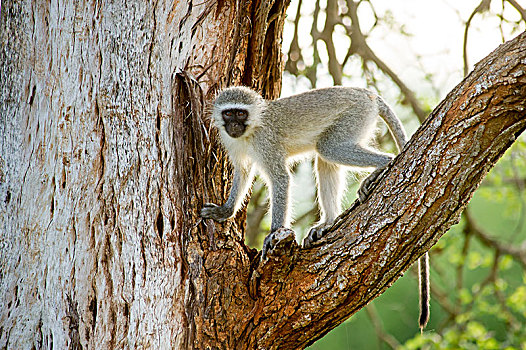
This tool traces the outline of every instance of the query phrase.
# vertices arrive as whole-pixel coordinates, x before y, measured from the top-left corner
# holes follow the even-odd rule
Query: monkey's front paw
[[[375,170],[366,178],[363,181],[357,193],[358,194],[358,198],[360,203],[363,203],[371,191],[374,186],[376,180],[386,171],[386,167],[382,167]]]
[[[276,234],[277,231],[273,231],[266,236],[264,240],[262,249],[261,260],[262,261],[266,260],[267,256],[267,253],[272,250],[276,245],[279,240]]]
[[[269,255],[273,254],[277,255],[279,253],[285,253],[290,250],[293,242],[295,243],[294,231],[282,227],[267,235],[264,240],[262,249],[261,254],[261,262],[265,261]]]
[[[202,209],[200,215],[204,218],[209,218],[214,220],[218,222],[223,222],[232,216],[233,212],[233,211],[228,208],[224,206],[219,206],[215,204],[211,203],[206,203]]]
[[[311,228],[307,236],[304,238],[303,243],[303,248],[310,248],[314,246],[316,242],[320,240],[326,233],[329,226],[329,225],[324,224],[320,224]]]

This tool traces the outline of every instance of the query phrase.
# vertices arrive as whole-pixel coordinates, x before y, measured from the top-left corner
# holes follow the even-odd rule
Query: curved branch
[[[308,345],[328,332],[382,293],[397,279],[453,225],[458,222],[461,213],[485,175],[526,127],[526,33],[502,45],[477,65],[472,73],[453,90],[422,125],[399,156],[394,161],[364,204],[355,203],[345,212],[317,247],[301,250],[291,238],[293,234],[289,229],[280,232],[286,238],[279,248],[280,252],[258,267],[255,274],[259,276],[259,294],[246,318],[241,336],[238,340],[248,347],[291,349]]]
[[[379,58],[369,46],[366,41],[366,39],[360,27],[359,17],[357,12],[359,3],[357,3],[351,0],[347,0],[347,4],[349,9],[349,15],[351,18],[351,24],[350,28],[347,28],[348,34],[351,38],[351,45],[350,52],[355,52],[362,57],[363,61],[371,61],[375,63],[377,67],[393,80],[393,82],[397,85],[407,101],[420,121],[423,122],[427,116],[427,112],[422,108],[417,98],[411,89],[407,87],[397,74],[383,61]]]
[[[336,0],[328,0],[325,12],[326,16],[326,19],[323,31],[320,33],[320,37],[324,42],[326,46],[328,57],[328,66],[329,72],[334,81],[334,85],[342,85],[342,76],[343,76],[341,64],[337,61],[335,44],[332,37],[334,30],[335,25],[338,23],[338,4]]]
[[[517,1],[513,0],[505,0],[509,3],[520,13],[522,20],[526,22],[526,10],[522,7],[521,7]]]
[[[369,318],[374,328],[376,333],[379,340],[383,342],[392,349],[398,349],[401,344],[397,340],[397,339],[390,334],[385,331],[381,320],[376,309],[375,305],[372,303],[366,307],[366,311]]]
[[[294,24],[293,37],[290,45],[288,51],[288,57],[285,66],[285,70],[289,72],[293,75],[297,75],[299,73],[298,62],[303,62],[303,59],[300,46],[299,45],[299,35],[298,37],[299,24],[302,2],[302,0],[299,0],[298,3],[294,20]]]
[[[490,6],[491,0],[482,0],[479,5],[475,8],[469,17],[465,24],[463,43],[463,62],[464,76],[468,75],[469,69],[469,65],[467,55],[467,46],[468,34],[469,28],[474,17],[478,13],[482,13],[488,11]]]
[[[503,254],[509,255],[522,265],[525,270],[526,268],[526,250],[513,246],[509,244],[502,243],[498,241],[493,238],[488,234],[481,229],[474,221],[470,214],[466,211],[465,215],[466,221],[466,230],[475,236],[486,246],[490,248],[495,249],[498,253]]]

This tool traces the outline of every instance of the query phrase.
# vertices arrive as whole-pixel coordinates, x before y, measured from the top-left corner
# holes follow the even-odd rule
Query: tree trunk
[[[0,348],[157,348],[262,348],[297,349],[313,342],[384,291],[455,222],[483,176],[526,127],[526,37],[525,33],[495,50],[436,108],[380,181],[366,203],[352,206],[316,248],[300,250],[290,230],[281,230],[283,240],[266,263],[258,265],[259,256],[243,244],[244,213],[222,224],[202,220],[197,216],[204,202],[223,202],[228,194],[230,169],[205,116],[206,105],[217,88],[237,83],[254,86],[268,97],[278,96],[282,66],[280,47],[286,2],[218,2],[132,3],[51,4],[2,3],[0,38],[0,111],[1,122],[0,195],[1,203]],[[251,299],[249,289],[257,292]]]
[[[278,97],[281,73],[281,36],[287,0],[261,3],[254,1],[147,2],[142,1],[90,2],[2,1],[0,31],[0,213],[1,244],[0,275],[0,349],[128,348],[181,349],[231,346],[236,339],[222,319],[239,317],[219,309],[217,302],[232,307],[245,284],[230,284],[232,262],[242,251],[246,274],[250,268],[239,225],[220,234],[202,224],[198,215],[205,192],[218,201],[224,194],[223,178],[228,174],[224,155],[211,156],[214,138],[203,114],[204,105],[218,87],[236,83],[256,86],[270,97]],[[237,296],[230,301],[214,298],[215,288]]]

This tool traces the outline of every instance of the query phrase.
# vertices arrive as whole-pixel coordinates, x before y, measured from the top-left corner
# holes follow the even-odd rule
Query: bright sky
[[[372,0],[378,15],[382,18],[388,12],[397,23],[391,29],[383,24],[373,31],[368,40],[369,44],[380,58],[386,62],[403,80],[411,88],[431,91],[431,86],[424,81],[424,72],[433,74],[435,87],[439,89],[441,98],[463,78],[463,65],[462,50],[464,30],[464,24],[472,12],[479,4],[481,0],[435,0],[431,1],[413,0]],[[477,14],[471,24],[468,43],[468,55],[470,67],[491,52],[502,42],[502,38],[509,40],[525,30],[524,25],[512,34],[512,26],[506,23],[501,32],[500,23],[495,13],[502,13],[502,1],[493,0],[491,7],[491,13]],[[373,21],[370,10],[365,5],[361,5],[359,14],[362,30],[367,33]],[[506,18],[516,20],[521,16],[507,2],[504,13]],[[313,3],[309,9],[304,1],[302,14],[306,17],[302,25],[310,29],[310,20],[308,15],[312,13]],[[284,49],[288,47],[292,36],[292,24],[285,29]],[[319,71],[319,86],[332,85],[332,80]],[[348,46],[348,40],[342,36],[340,48],[339,57],[343,57]],[[289,10],[289,18],[293,18],[297,7],[297,1],[292,1]],[[283,85],[283,95],[293,94],[294,88]],[[300,41],[300,46],[305,47],[311,43],[308,37]],[[399,25],[403,27],[410,36],[400,35]],[[296,91],[304,90],[309,87],[300,85],[296,87]],[[351,79],[349,85],[361,85]],[[325,18],[320,18],[322,24]],[[353,75],[354,69],[349,73]]]

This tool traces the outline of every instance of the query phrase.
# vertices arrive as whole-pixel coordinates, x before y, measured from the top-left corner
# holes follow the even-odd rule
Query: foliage
[[[431,321],[422,335],[417,328],[418,298],[415,271],[400,279],[383,295],[314,345],[312,349],[354,348],[447,349],[526,349],[526,265],[526,137],[522,135],[485,179],[467,209],[460,223],[452,228],[431,251],[432,309]],[[414,36],[408,23],[399,23],[395,7],[377,11],[377,6],[386,6],[377,1],[331,1],[305,4],[300,0],[291,5],[289,29],[294,32],[289,38],[286,82],[284,86],[285,94],[321,85],[329,85],[328,76],[336,84],[365,85],[378,91],[389,100],[399,100],[395,108],[411,133],[451,86],[441,75],[440,70],[429,69],[429,57],[414,50],[412,60],[420,73],[413,77],[395,73],[396,60],[392,58],[383,61],[371,47],[380,47],[384,42],[369,42],[377,32],[392,36],[397,34],[399,42],[408,41]],[[485,21],[498,20],[492,30],[501,32],[502,39],[524,29],[526,12],[514,1],[497,2],[484,0],[463,14],[464,34],[463,67],[461,58],[455,72],[450,74],[459,78],[469,69],[468,56],[469,41],[467,33],[477,33],[476,21],[482,14]],[[314,193],[304,190],[315,186],[311,175],[311,165],[307,164],[295,168],[297,192],[294,196],[297,222],[295,228],[299,241],[308,228],[317,218]],[[250,238],[251,244],[259,245],[268,229],[268,221],[261,214],[260,219],[252,222],[258,229],[248,228],[251,233],[260,236]],[[255,188],[256,200],[252,200],[249,207],[249,215],[266,209],[264,185]],[[385,127],[378,136],[378,142],[385,149],[391,148]],[[356,181],[351,181],[345,206],[355,199]],[[310,39],[297,27],[310,24]]]

